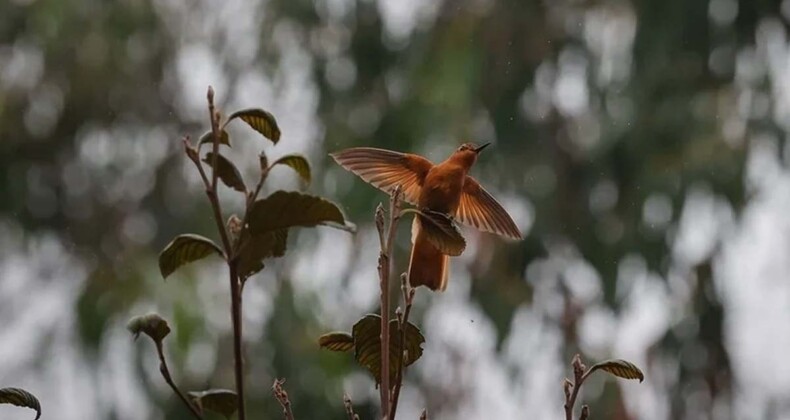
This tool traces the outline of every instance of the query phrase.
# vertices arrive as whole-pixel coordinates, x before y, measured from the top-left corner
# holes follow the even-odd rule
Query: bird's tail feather
[[[419,216],[414,218],[412,229],[412,243],[413,243],[410,260],[408,276],[411,286],[416,287],[423,285],[435,291],[444,291],[447,286],[449,274],[449,259],[447,255],[443,254],[428,241],[427,236],[423,233]]]

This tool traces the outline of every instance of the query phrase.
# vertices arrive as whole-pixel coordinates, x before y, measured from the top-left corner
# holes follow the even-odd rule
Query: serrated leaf
[[[354,340],[352,335],[344,332],[333,332],[322,335],[319,339],[319,347],[333,351],[342,352],[351,351],[354,347]]]
[[[633,364],[627,361],[620,359],[614,359],[601,362],[591,367],[588,375],[599,369],[607,372],[615,376],[627,379],[638,379],[640,383],[644,380],[644,376],[641,370]]]
[[[233,163],[219,153],[217,156],[217,174],[221,181],[227,186],[237,191],[244,192],[246,189],[240,173]],[[208,152],[203,160],[210,168],[213,163],[213,152]]]
[[[424,209],[420,210],[416,209],[404,209],[401,214],[411,212],[416,213],[423,233],[425,233],[428,241],[444,254],[452,256],[459,256],[464,251],[466,244],[465,240],[451,217],[443,213]]]
[[[36,411],[36,415],[35,419],[38,420],[41,415],[41,408],[39,400],[32,394],[22,389],[18,388],[9,387],[7,388],[0,388],[0,404],[9,404],[32,409]]]
[[[359,364],[368,369],[373,375],[376,382],[380,384],[381,352],[380,334],[381,328],[381,319],[379,315],[369,314],[362,318],[353,326],[352,333],[354,341],[355,358]],[[409,366],[421,357],[423,352],[422,345],[426,340],[418,328],[410,323],[406,323],[405,346],[401,346],[401,336],[397,320],[390,320],[390,375],[391,381],[395,379],[400,366],[398,356],[403,355],[403,366]]]
[[[213,131],[209,131],[203,134],[200,138],[198,142],[199,146],[207,143],[209,144],[213,144]],[[231,147],[229,135],[225,130],[220,130],[220,143]]]
[[[166,278],[182,265],[199,260],[214,253],[222,255],[222,250],[209,239],[195,234],[184,234],[178,236],[166,246],[159,256],[159,266],[162,276]]]
[[[280,158],[272,164],[272,167],[279,164],[285,165],[290,167],[296,171],[304,181],[308,185],[311,181],[311,170],[307,159],[300,155],[294,155],[287,155]]]
[[[280,229],[256,235],[252,235],[247,231],[243,231],[241,240],[242,248],[238,258],[238,272],[241,278],[245,279],[255,274],[264,268],[263,260],[267,258],[275,258],[282,257],[285,253],[287,247],[288,229]]]
[[[229,116],[228,120],[229,122],[235,118],[240,118],[256,131],[257,131],[276,144],[280,138],[280,130],[274,117],[271,113],[261,109],[246,109],[235,112]]]
[[[196,405],[203,411],[208,410],[223,415],[227,420],[236,412],[238,403],[237,399],[237,395],[234,391],[222,389],[213,389],[199,392],[188,392],[189,396]]]
[[[268,197],[257,201],[251,206],[248,221],[250,232],[254,235],[297,226],[310,227],[329,222],[345,225],[345,219],[339,208],[333,203],[320,197],[289,191],[276,191]]]

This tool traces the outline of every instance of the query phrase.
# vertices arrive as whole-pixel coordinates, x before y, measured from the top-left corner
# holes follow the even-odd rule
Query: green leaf
[[[154,341],[158,342],[165,338],[171,331],[167,321],[165,320],[159,315],[155,313],[148,314],[131,318],[127,324],[127,328],[134,336],[135,341],[139,336],[141,332],[151,337]]]
[[[297,226],[312,227],[320,224],[333,223],[340,225],[345,225],[345,219],[339,208],[333,203],[320,197],[313,196],[291,191],[276,191],[268,197],[257,201],[251,206],[248,221],[250,231],[254,235]]]
[[[222,255],[221,249],[210,240],[199,235],[191,234],[184,234],[178,236],[166,246],[159,256],[159,265],[162,276],[166,278],[182,265],[199,260],[214,253]]]
[[[377,383],[380,383],[381,351],[380,339],[381,319],[379,315],[370,314],[362,318],[353,326],[352,333],[354,342],[355,358],[359,364],[368,369],[373,375]],[[395,380],[399,368],[398,357],[402,354],[404,367],[412,364],[421,357],[423,352],[422,345],[426,340],[418,328],[410,323],[406,323],[405,346],[401,345],[401,336],[397,320],[390,320],[390,374],[391,380]]]
[[[247,191],[240,173],[233,163],[219,153],[217,156],[217,170],[218,176],[226,186],[241,192]],[[213,152],[208,152],[203,160],[210,168],[213,163]]]
[[[251,127],[269,139],[275,144],[279,141],[281,133],[274,116],[270,113],[261,109],[246,109],[235,112],[229,116],[228,121],[229,122],[235,118],[240,118]]]
[[[601,362],[591,367],[587,375],[591,374],[598,369],[603,370],[615,376],[627,379],[638,379],[640,383],[644,380],[644,376],[641,370],[633,364],[627,361],[620,359],[614,359]]]
[[[241,243],[242,245],[241,251],[238,257],[238,272],[241,278],[245,279],[255,274],[264,268],[263,259],[282,257],[285,253],[287,245],[288,229],[279,229],[277,230],[256,235],[252,235],[247,231],[243,231]]]
[[[459,256],[464,251],[466,244],[465,240],[455,224],[452,218],[443,213],[424,209],[420,210],[411,208],[402,210],[401,214],[412,213],[416,213],[421,225],[422,230],[426,235],[428,240],[440,251],[444,254],[452,256]]]
[[[199,392],[188,392],[189,396],[195,404],[199,407],[201,411],[207,410],[215,412],[222,415],[227,419],[231,417],[236,412],[238,403],[237,399],[237,395],[234,391],[222,389],[212,389]]]
[[[352,335],[344,332],[333,332],[322,335],[319,339],[319,346],[322,348],[327,349],[332,351],[343,352],[351,351],[354,347],[354,340]]]
[[[0,404],[10,404],[21,407],[29,408],[36,411],[36,415],[35,419],[38,420],[41,415],[41,408],[39,400],[32,394],[22,389],[18,388],[9,387],[7,388],[0,388]]]
[[[280,158],[272,164],[272,167],[279,164],[286,165],[290,167],[296,171],[304,181],[308,185],[311,181],[311,170],[307,159],[300,155],[294,155],[287,155]]]
[[[199,142],[198,141],[199,146],[207,143],[212,145],[213,141],[213,131],[209,131],[200,137]],[[229,135],[225,130],[220,130],[220,143],[231,147]]]

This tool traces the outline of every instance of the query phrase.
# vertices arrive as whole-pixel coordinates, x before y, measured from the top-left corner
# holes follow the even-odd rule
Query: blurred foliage
[[[309,56],[308,69],[318,96],[316,115],[322,140],[311,143],[315,157],[347,147],[365,145],[422,153],[438,161],[464,139],[495,142],[475,168],[484,186],[526,201],[534,222],[524,242],[514,245],[483,236],[477,240],[490,250],[488,263],[473,264],[472,298],[495,324],[499,344],[506,338],[515,310],[532,301],[532,284],[522,279],[530,263],[551,254],[553,247],[570,244],[603,278],[604,300],[614,312],[621,311],[615,280],[624,258],[638,254],[651,271],[666,277],[671,267],[670,247],[686,198],[697,187],[728,203],[736,215],[746,201],[744,174],[747,126],[779,134],[779,125],[769,117],[739,110],[736,74],[739,51],[755,43],[755,31],[765,18],[780,15],[780,1],[728,1],[645,0],[597,2],[489,0],[411,2],[410,19],[401,22],[382,12],[391,1],[339,0],[243,2],[231,10],[255,17],[254,31],[243,35],[256,40],[251,57],[235,60],[233,52],[244,40],[210,21],[224,12],[205,2],[193,7],[178,2],[14,0],[0,3],[0,216],[21,224],[27,235],[50,231],[59,234],[90,270],[74,307],[84,352],[99,352],[105,333],[138,304],[155,302],[174,310],[174,371],[182,372],[190,345],[208,342],[218,350],[212,372],[185,378],[195,385],[229,386],[232,367],[227,337],[192,303],[199,291],[193,280],[166,291],[152,268],[157,251],[179,232],[209,233],[213,227],[200,188],[185,188],[178,139],[187,132],[197,139],[202,115],[194,115],[183,105],[192,72],[179,71],[180,54],[196,43],[207,46],[229,92],[246,89],[243,76],[254,67],[281,84],[280,66],[285,66],[287,37]],[[298,303],[287,276],[282,277],[269,319],[247,351],[255,364],[249,412],[255,417],[274,418],[280,410],[267,389],[273,376],[289,378],[288,389],[298,418],[345,418],[341,398],[344,378],[356,368],[344,357],[320,352],[314,340],[326,328],[304,299]],[[702,347],[708,356],[701,366],[675,363],[679,383],[706,382],[713,396],[731,393],[728,356],[722,340],[723,308],[711,285],[710,259],[687,268],[696,281],[690,316],[700,336],[670,329],[648,356],[678,359],[685,349]],[[369,221],[382,194],[352,179],[326,157],[312,163],[317,192],[344,204],[350,220]],[[595,416],[626,419],[616,387],[607,386],[598,401],[588,401]],[[168,419],[187,418],[167,391],[150,385],[146,390]],[[566,359],[576,351],[576,309],[566,304]],[[685,412],[682,386],[670,394],[672,418],[682,418]],[[397,267],[405,264],[408,242],[401,236]],[[373,408],[354,401],[360,417],[369,418]],[[767,78],[757,76],[756,93],[769,89]],[[299,162],[287,163],[305,177]]]

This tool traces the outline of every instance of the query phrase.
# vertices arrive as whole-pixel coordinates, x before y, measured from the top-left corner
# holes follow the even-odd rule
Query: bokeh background
[[[596,419],[790,419],[790,258],[790,150],[786,141],[790,123],[790,1],[746,0],[267,0],[120,0],[3,0],[0,11],[0,386],[21,386],[40,397],[46,419],[188,419],[188,414],[161,379],[154,349],[148,340],[133,342],[124,325],[129,317],[155,310],[169,319],[174,331],[166,342],[171,368],[183,389],[233,388],[228,287],[219,261],[198,262],[163,282],[157,267],[157,253],[174,235],[188,231],[216,237],[199,178],[180,151],[181,135],[199,136],[207,128],[206,87],[213,84],[222,110],[261,106],[276,115],[284,135],[276,147],[242,125],[231,127],[232,152],[248,182],[255,178],[259,150],[272,157],[301,152],[313,163],[314,180],[308,191],[336,200],[360,228],[356,236],[326,228],[299,231],[289,242],[290,253],[250,280],[245,292],[245,326],[251,419],[279,419],[280,410],[269,389],[274,377],[284,377],[298,419],[343,419],[342,394],[350,394],[363,418],[373,418],[378,398],[371,379],[346,355],[319,351],[315,338],[330,330],[348,330],[356,319],[377,309],[376,238],[372,210],[387,197],[335,165],[326,153],[351,146],[374,146],[421,153],[438,162],[465,140],[493,143],[472,171],[511,213],[526,236],[519,244],[465,229],[469,245],[463,256],[453,259],[450,287],[444,294],[418,293],[413,318],[427,336],[425,355],[409,371],[398,418],[413,419],[426,406],[433,419],[561,419],[563,377],[570,375],[570,358],[579,351],[588,362],[616,357],[634,361],[647,375],[644,383],[593,376],[582,392]],[[301,188],[295,176],[286,168],[276,170],[266,190]],[[408,251],[408,222],[399,231],[396,265],[404,270]],[[27,410],[0,404],[0,419],[29,418]],[[226,215],[241,208],[239,195],[224,190]]]

